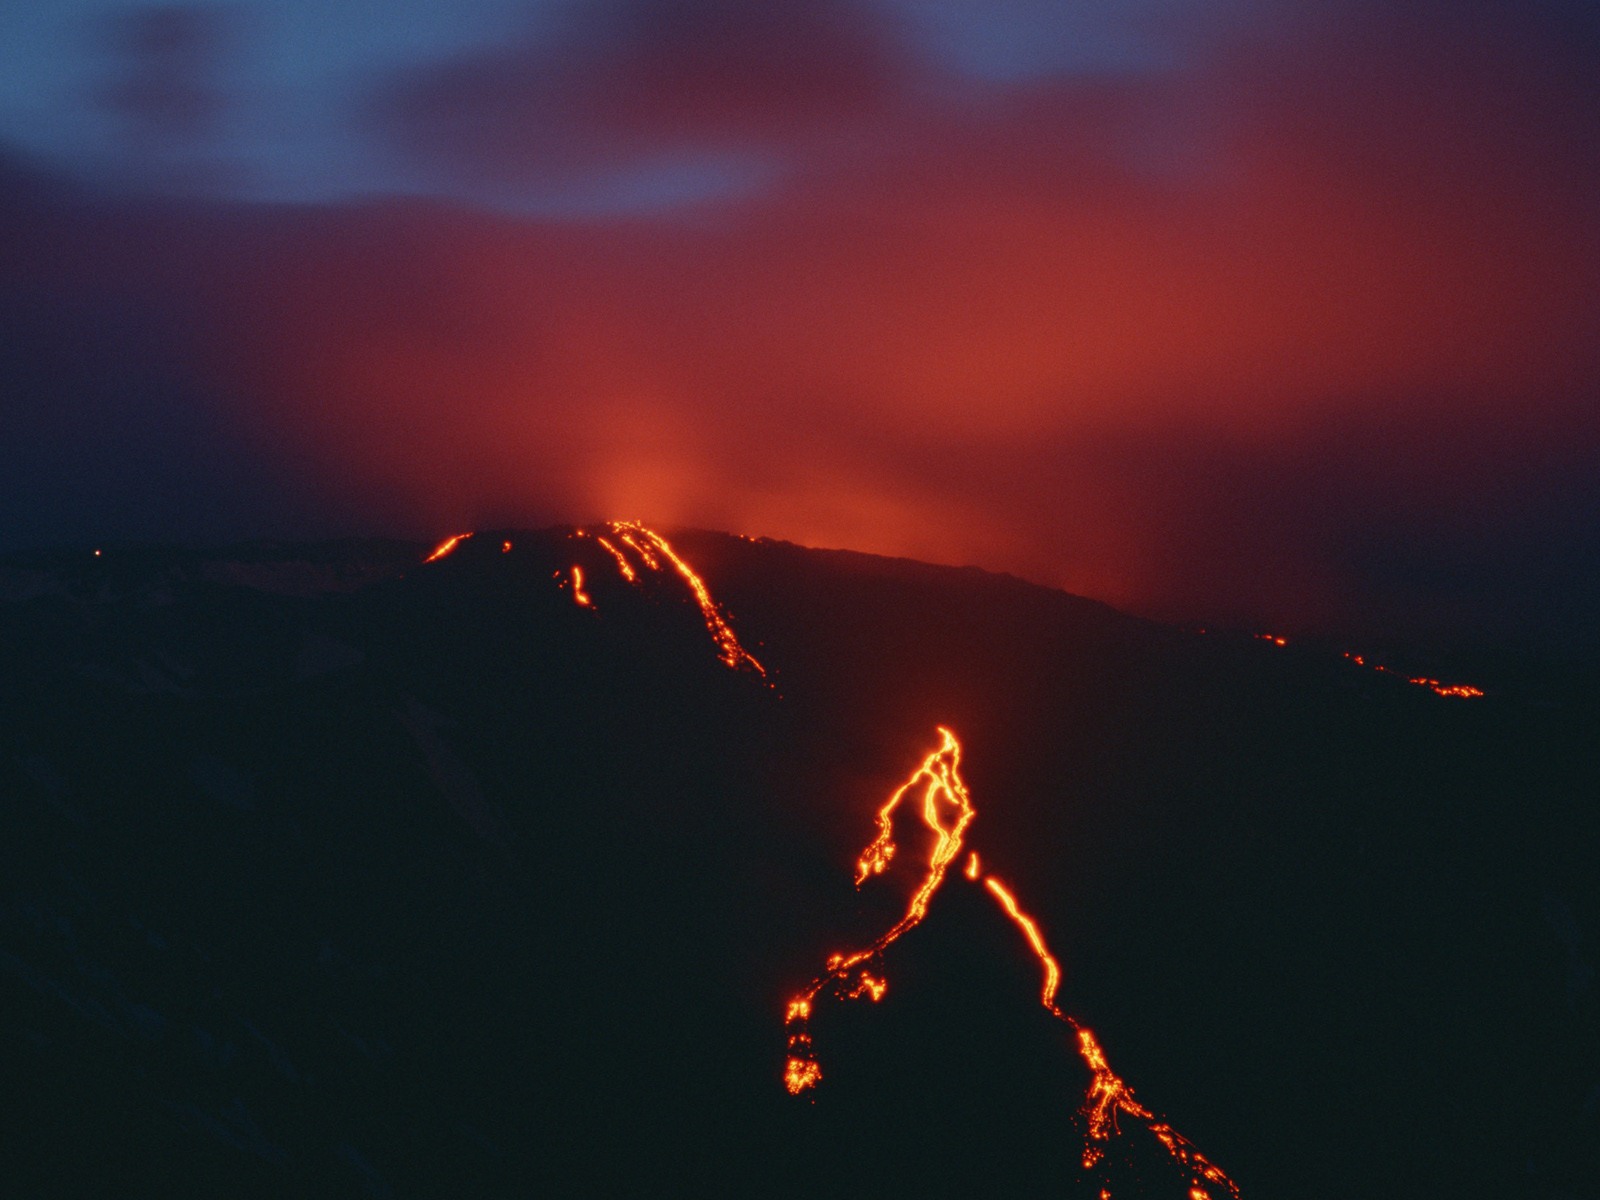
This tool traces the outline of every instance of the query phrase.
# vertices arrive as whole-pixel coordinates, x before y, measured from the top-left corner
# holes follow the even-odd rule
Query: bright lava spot
[[[952,860],[959,854],[965,832],[977,813],[959,771],[960,744],[951,730],[940,727],[941,743],[891,795],[877,813],[878,833],[857,862],[856,886],[886,870],[894,854],[893,818],[906,794],[920,788],[922,821],[936,837],[923,878],[902,918],[861,949],[830,955],[824,972],[788,1003],[785,1018],[788,1046],[784,1075],[785,1087],[794,1095],[816,1086],[822,1078],[808,1026],[815,1000],[825,992],[839,999],[880,998],[886,985],[877,971],[888,947],[923,920]],[[1140,1122],[1190,1178],[1189,1200],[1212,1200],[1205,1183],[1221,1187],[1237,1200],[1239,1192],[1233,1181],[1190,1142],[1134,1099],[1132,1091],[1111,1069],[1093,1033],[1057,1006],[1055,1000],[1062,973],[1036,921],[1022,910],[1012,892],[991,875],[982,882],[1021,933],[1041,965],[1043,976],[1040,998],[1044,1008],[1073,1031],[1076,1049],[1092,1076],[1079,1116],[1086,1131],[1082,1167],[1092,1171],[1106,1160],[1106,1144],[1121,1133],[1118,1117]],[[971,851],[964,874],[970,881],[980,879],[979,856]],[[1101,1187],[1100,1200],[1110,1200],[1109,1187]]]
[[[574,565],[571,570],[571,581],[574,601],[579,605],[585,607],[591,607],[593,603],[592,598],[584,591],[582,570],[580,566]]]
[[[502,553],[509,553],[513,547],[512,541],[508,540],[504,540],[501,547]]]
[[[821,1080],[821,1070],[815,1060],[790,1057],[787,1063],[785,1077],[786,1085],[791,1094],[798,1094]]]
[[[887,990],[887,982],[871,975],[865,971],[860,975],[858,984],[845,998],[854,999],[866,995],[874,1002],[880,1001]]]

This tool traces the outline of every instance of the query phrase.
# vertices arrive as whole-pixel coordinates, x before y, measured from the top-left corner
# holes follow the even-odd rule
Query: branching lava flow
[[[960,745],[952,730],[940,727],[941,742],[877,812],[877,835],[857,861],[856,886],[887,870],[894,856],[893,819],[903,799],[920,786],[922,820],[936,837],[925,871],[904,915],[865,947],[829,957],[824,972],[789,1002],[786,1013],[788,1051],[784,1072],[785,1087],[796,1095],[815,1087],[823,1078],[809,1029],[809,1020],[820,997],[881,999],[887,986],[880,974],[880,961],[888,947],[923,920],[949,866],[961,851],[964,835],[976,813],[959,771]],[[1189,1200],[1212,1200],[1208,1187],[1218,1187],[1237,1199],[1239,1190],[1230,1178],[1178,1132],[1133,1098],[1133,1091],[1111,1069],[1093,1033],[1055,1003],[1062,973],[1036,921],[1021,909],[1013,893],[993,875],[983,876],[976,852],[971,852],[963,874],[969,881],[980,881],[1023,936],[1044,970],[1040,1001],[1049,1014],[1071,1028],[1076,1051],[1092,1075],[1080,1115],[1086,1136],[1082,1164],[1087,1171],[1103,1166],[1109,1140],[1120,1132],[1118,1118],[1132,1119],[1142,1124],[1189,1177]],[[1101,1200],[1111,1200],[1109,1187],[1101,1187]]]

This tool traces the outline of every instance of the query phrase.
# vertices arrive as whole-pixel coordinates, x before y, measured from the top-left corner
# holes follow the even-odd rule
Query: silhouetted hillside
[[[0,1074],[6,1094],[0,1170],[21,1195],[1094,1195],[1075,1118],[1088,1074],[1039,1000],[1039,962],[980,889],[953,878],[886,960],[883,1001],[822,1005],[812,1023],[824,1082],[798,1099],[783,1090],[784,1005],[834,951],[868,941],[905,907],[905,878],[850,885],[876,809],[935,744],[940,723],[959,731],[976,815],[968,841],[1037,916],[1064,971],[1061,1005],[1091,1028],[1135,1093],[1228,1171],[1247,1197],[1591,1195],[1600,1160],[1600,1014],[1592,962],[1599,919],[1593,701],[1573,689],[1450,699],[1322,650],[1161,626],[1009,577],[705,533],[673,535],[761,666],[725,661],[705,615],[671,572],[630,584],[597,541],[563,530],[482,532],[427,564],[428,547],[378,542],[40,555],[0,563]],[[1127,1127],[1113,1152],[1116,1196],[1182,1197],[1186,1181],[1143,1130]],[[926,854],[907,825],[903,855]]]

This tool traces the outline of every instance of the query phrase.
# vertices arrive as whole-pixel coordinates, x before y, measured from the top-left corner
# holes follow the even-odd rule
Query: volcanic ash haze
[[[622,513],[1006,571],[1158,617],[1273,629],[1500,643],[1596,661],[1600,590],[1596,328],[1599,42],[1592,5],[1574,0],[1168,4],[859,0],[599,0],[581,5],[407,4],[402,17],[350,5],[162,8],[87,0],[1,17],[0,206],[1,546],[431,532]]]

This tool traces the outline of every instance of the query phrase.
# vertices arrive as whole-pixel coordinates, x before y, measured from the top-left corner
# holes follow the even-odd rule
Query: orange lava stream
[[[635,522],[614,522],[611,527],[622,539],[635,548],[651,569],[659,569],[658,561],[650,551],[655,551],[667,559],[692,592],[723,662],[732,669],[750,668],[765,677],[765,669],[739,642],[728,621],[698,575],[674,550],[663,536]]]
[[[1022,931],[1045,970],[1045,979],[1041,995],[1041,1002],[1045,1008],[1060,1016],[1054,1001],[1060,981],[1060,966],[1049,952],[1035,921],[1020,910],[1013,894],[992,876],[984,880],[986,888],[993,894],[1010,917]]]
[[[580,606],[587,607],[592,607],[593,603],[592,598],[584,591],[582,567],[574,565],[571,570],[571,583],[574,601]]]
[[[848,1000],[867,994],[875,1001],[881,998],[886,984],[868,971],[893,942],[920,923],[953,858],[959,853],[965,829],[976,814],[958,770],[960,747],[952,731],[940,727],[941,743],[892,794],[877,814],[878,835],[857,862],[857,885],[872,875],[881,874],[895,853],[892,830],[893,815],[904,797],[919,784],[923,784],[922,819],[937,836],[925,876],[901,919],[862,949],[830,956],[825,971],[789,1003],[785,1017],[789,1029],[785,1084],[793,1095],[817,1084],[822,1077],[807,1025],[815,1000],[825,990]]]
[[[637,573],[621,552],[611,541],[604,537],[597,537],[597,542],[614,558],[623,577],[630,584],[637,582]]]
[[[1054,1003],[1060,980],[1060,966],[1049,952],[1036,922],[1020,909],[1012,893],[991,876],[983,882],[1024,935],[1045,971],[1040,1004],[1074,1031],[1079,1054],[1093,1076],[1080,1113],[1085,1122],[1088,1139],[1082,1161],[1085,1169],[1092,1169],[1104,1158],[1104,1145],[1118,1129],[1118,1114],[1143,1122],[1173,1160],[1191,1173],[1190,1200],[1210,1200],[1207,1183],[1223,1188],[1237,1200],[1240,1191],[1231,1179],[1183,1136],[1134,1099],[1132,1089],[1112,1071],[1093,1033]]]
[[[829,957],[825,971],[788,1003],[785,1020],[789,1038],[783,1081],[790,1093],[799,1094],[817,1085],[823,1077],[807,1025],[816,1001],[825,991],[843,1000],[868,996],[876,1002],[884,994],[886,983],[866,968],[876,966],[889,946],[924,919],[932,898],[961,848],[963,837],[976,812],[959,770],[960,744],[951,730],[940,726],[941,743],[895,791],[877,813],[878,833],[857,862],[856,886],[886,870],[895,852],[892,829],[894,815],[906,794],[923,784],[922,821],[937,835],[924,876],[903,917],[862,949]],[[1092,1076],[1080,1114],[1087,1132],[1082,1167],[1092,1171],[1104,1161],[1107,1142],[1119,1131],[1118,1116],[1140,1121],[1190,1177],[1189,1200],[1212,1200],[1207,1184],[1223,1189],[1237,1200],[1240,1191],[1231,1179],[1177,1131],[1135,1100],[1131,1088],[1111,1069],[1093,1033],[1055,1003],[1062,974],[1036,921],[1022,910],[1012,892],[995,877],[982,875],[977,853],[971,851],[964,874],[969,881],[981,881],[1030,946],[1045,972],[1040,997],[1043,1008],[1074,1031],[1076,1049]],[[1101,1200],[1112,1200],[1109,1188],[1101,1187]]]
[[[661,569],[660,562],[649,544],[644,542],[634,534],[632,526],[637,523],[613,522],[609,525],[622,541],[640,555],[649,570],[657,571]]]
[[[473,536],[472,531],[451,536],[437,546],[431,554],[423,562],[430,563],[441,559],[454,551],[461,542]]]
[[[624,580],[637,586],[640,571],[630,561],[622,546],[635,553],[644,570],[663,573],[667,563],[690,590],[718,652],[719,660],[732,670],[751,670],[764,677],[768,674],[762,664],[739,643],[727,616],[714,600],[702,579],[661,535],[637,522],[609,522],[607,527],[615,540],[579,529],[574,536],[579,538],[592,537],[614,560]]]
[[[1484,691],[1471,685],[1442,685],[1435,681],[1428,681],[1427,685],[1438,695],[1446,697],[1469,698],[1477,698],[1485,695]],[[1419,682],[1413,679],[1413,683]]]
[[[1482,689],[1467,684],[1444,684],[1440,680],[1425,676],[1411,677],[1403,676],[1386,665],[1370,663],[1360,654],[1344,652],[1343,657],[1356,665],[1366,667],[1376,672],[1398,676],[1414,686],[1427,687],[1441,697],[1476,698],[1486,695]],[[1286,647],[1288,642],[1285,637],[1268,633],[1259,633],[1252,635],[1258,640],[1266,641],[1278,647]],[[1202,628],[1201,633],[1207,632]]]
[[[1406,682],[1416,686],[1427,687],[1441,697],[1468,698],[1477,698],[1485,695],[1483,690],[1471,685],[1461,684],[1444,684],[1440,680],[1424,676],[1412,677],[1401,676]],[[1368,663],[1364,656],[1347,652],[1343,656],[1358,666],[1368,667],[1373,671],[1385,674],[1396,675],[1401,674],[1386,665]]]
[[[586,529],[576,529],[572,536],[577,539],[592,538],[614,561],[622,578],[631,585],[639,586],[641,572],[629,559],[622,546],[627,547],[636,555],[644,570],[661,573],[668,563],[689,590],[697,605],[722,663],[733,670],[750,670],[765,678],[766,668],[742,646],[732,628],[728,617],[711,595],[703,580],[662,535],[637,522],[608,522],[611,537],[590,534]],[[574,602],[581,607],[595,609],[593,597],[585,590],[582,566],[574,564],[565,580],[559,570],[555,576],[562,588],[571,587]],[[431,564],[449,555],[464,541],[474,536],[474,532],[462,532],[445,539],[423,561]],[[501,544],[502,554],[511,552],[512,542],[504,539]]]

